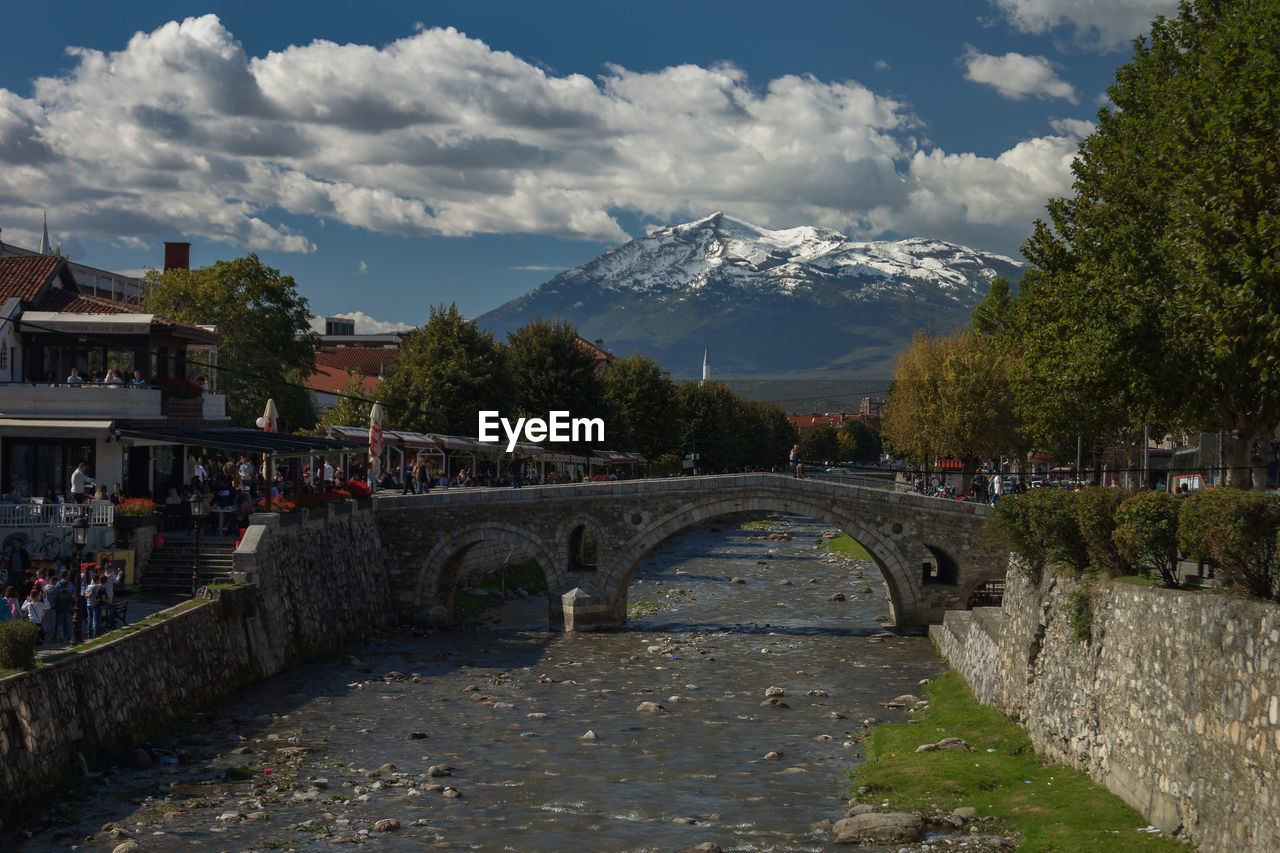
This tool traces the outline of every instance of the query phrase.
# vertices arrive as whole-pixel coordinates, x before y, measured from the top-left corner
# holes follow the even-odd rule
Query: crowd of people
[[[5,592],[0,608],[0,623],[24,618],[40,628],[36,644],[71,640],[77,610],[84,638],[96,637],[112,629],[116,618],[116,585],[122,581],[122,569],[114,565],[100,565],[91,553],[75,553],[68,562],[32,571],[30,557],[21,538],[11,537],[6,551],[0,558],[0,586]]]

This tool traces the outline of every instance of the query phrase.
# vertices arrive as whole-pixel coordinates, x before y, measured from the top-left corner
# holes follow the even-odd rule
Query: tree
[[[232,261],[218,261],[209,267],[192,270],[178,269],[150,273],[142,304],[143,310],[186,323],[215,325],[221,337],[217,368],[195,363],[190,368],[193,377],[208,372],[226,398],[228,414],[236,425],[251,426],[263,412],[268,398],[274,399],[284,425],[290,428],[313,425],[315,418],[311,394],[302,384],[314,369],[314,350],[310,328],[311,313],[308,302],[299,292],[293,278],[263,264],[254,253]]]
[[[976,467],[976,461],[1014,452],[1023,444],[1008,382],[1008,359],[998,349],[970,331],[945,338],[936,338],[926,331],[917,332],[909,349],[900,357],[882,417],[883,436],[897,454],[925,465],[942,456],[965,460],[966,478]]]
[[[676,445],[678,422],[678,410],[675,397],[675,386],[666,372],[652,359],[633,353],[630,357],[616,359],[606,367],[602,377],[602,397],[607,410],[606,432],[609,445],[624,450],[638,450],[651,460]]]
[[[322,409],[317,420],[317,426],[360,426],[368,423],[373,401],[366,396],[363,389],[364,377],[358,370],[349,371],[350,380],[340,393],[341,395],[333,404]]]
[[[1136,42],[1133,59],[1119,69],[1108,94],[1116,109],[1100,110],[1097,130],[1080,146],[1073,197],[1049,203],[1050,225],[1040,221],[1022,253],[1034,264],[1022,281],[1015,311],[1027,368],[1023,400],[1039,399],[1037,423],[1052,423],[1052,413],[1090,413],[1080,428],[1157,423],[1226,432],[1233,485],[1261,487],[1266,456],[1280,411],[1280,265],[1274,261],[1280,241],[1280,65],[1280,1],[1203,0],[1184,4],[1174,19],[1157,18],[1149,38]]]
[[[817,462],[824,462],[837,461],[840,456],[840,443],[837,431],[834,427],[828,424],[815,424],[804,431],[800,441],[800,451],[802,459]]]
[[[974,310],[971,315],[971,327],[975,333],[990,340],[999,339],[1011,328],[1013,321],[1013,298],[1009,282],[1002,277],[998,277],[991,282],[987,296]]]
[[[478,411],[483,410],[509,411],[511,402],[509,377],[503,352],[495,344],[491,333],[480,330],[474,321],[465,319],[454,304],[447,306],[431,307],[427,324],[407,334],[401,344],[399,358],[393,362],[380,389],[379,397],[385,405],[388,428],[459,435],[476,435],[478,430]]]
[[[538,319],[509,333],[505,349],[511,378],[516,409],[519,415],[544,418],[553,410],[568,411],[571,417],[601,417],[605,415],[600,378],[600,366],[595,354],[583,344],[572,324],[559,318],[553,321]]]
[[[1146,491],[1127,497],[1116,510],[1113,540],[1120,555],[1134,565],[1153,568],[1167,587],[1175,588],[1179,585],[1177,571],[1179,559],[1178,526],[1180,498],[1167,492]]]
[[[853,420],[845,423],[839,431],[840,453],[841,460],[861,462],[875,462],[880,459],[882,452],[882,443],[880,433],[865,421]]]

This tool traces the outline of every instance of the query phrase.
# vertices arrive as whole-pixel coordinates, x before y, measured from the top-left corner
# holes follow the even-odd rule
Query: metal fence
[[[0,528],[68,527],[77,518],[87,518],[91,527],[113,526],[115,506],[106,501],[83,504],[16,504],[4,503],[0,504]]]

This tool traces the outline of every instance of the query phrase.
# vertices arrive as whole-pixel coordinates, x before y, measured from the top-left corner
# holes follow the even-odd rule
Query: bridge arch
[[[708,501],[686,505],[680,510],[655,519],[647,519],[643,529],[616,550],[601,577],[602,585],[624,594],[639,564],[648,553],[676,534],[713,519],[746,511],[768,511],[815,518],[848,534],[865,547],[880,570],[889,591],[890,605],[895,618],[918,605],[922,596],[919,560],[907,557],[899,538],[914,538],[909,522],[895,522],[886,529],[849,513],[838,510],[819,497],[793,493],[741,495],[707,492]]]
[[[452,614],[452,594],[457,584],[459,570],[468,552],[475,546],[482,543],[508,544],[538,562],[553,589],[563,577],[562,567],[555,559],[555,552],[542,537],[520,525],[493,521],[456,530],[437,540],[414,569],[415,575],[413,599],[414,609],[432,611],[432,621],[441,621]],[[440,613],[436,608],[444,608],[448,612]]]

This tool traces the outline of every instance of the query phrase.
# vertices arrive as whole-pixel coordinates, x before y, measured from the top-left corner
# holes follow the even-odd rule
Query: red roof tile
[[[29,302],[34,299],[56,274],[60,265],[64,263],[63,259],[57,256],[34,255],[36,256],[10,256],[0,257],[0,301],[13,297]]]
[[[323,349],[315,353],[315,360],[318,369],[321,365],[343,372],[357,370],[367,377],[376,377],[383,374],[388,364],[399,357],[399,349],[379,347],[337,347]]]
[[[310,375],[307,380],[307,386],[316,392],[339,393],[345,390],[351,381],[351,375],[345,370],[321,363],[317,354],[316,372]],[[361,383],[362,392],[370,397],[374,394],[382,382],[374,375],[364,377]]]

